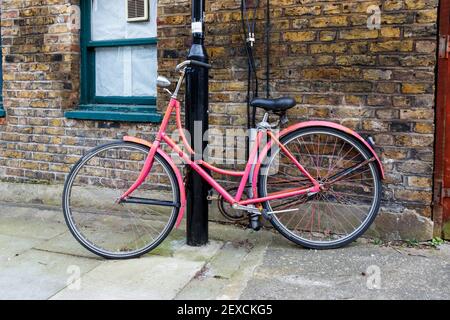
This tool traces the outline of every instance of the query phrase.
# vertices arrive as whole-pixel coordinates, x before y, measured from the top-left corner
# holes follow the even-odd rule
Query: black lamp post
[[[191,139],[196,155],[196,160],[200,160],[207,146],[207,142],[203,139],[204,134],[208,129],[208,72],[207,68],[192,67],[188,67],[186,74],[186,127],[189,131],[191,135]],[[201,246],[207,244],[208,240],[208,195],[209,187],[196,172],[188,168],[187,181],[187,243],[192,246]],[[189,60],[195,60],[207,63],[208,59],[207,53],[204,44],[204,28],[205,0],[192,0],[192,28],[193,40],[188,57]]]

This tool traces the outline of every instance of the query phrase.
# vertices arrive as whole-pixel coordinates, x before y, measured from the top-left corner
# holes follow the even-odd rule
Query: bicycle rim
[[[164,207],[153,205],[136,204],[126,203],[118,204],[116,200],[136,181],[142,168],[149,151],[147,147],[129,143],[120,142],[96,148],[80,160],[72,170],[66,182],[63,201],[64,210],[66,221],[72,233],[79,242],[85,247],[96,254],[108,258],[130,258],[139,256],[151,250],[161,243],[174,226],[179,211],[178,207]],[[172,169],[164,159],[156,154],[152,169],[144,183],[133,193],[133,197],[151,199],[179,203],[179,191],[177,181]]]
[[[273,213],[272,225],[289,240],[310,248],[336,248],[351,242],[367,230],[378,212],[381,193],[381,184],[376,164],[373,160],[315,195],[307,194],[287,199],[267,201],[264,205],[265,209]],[[282,138],[281,141],[291,153],[295,156],[308,172],[322,184],[332,180],[339,173],[350,168],[354,168],[359,164],[372,158],[366,148],[354,138],[342,132],[326,128],[315,128],[298,130]],[[288,158],[277,149],[269,158],[267,165],[263,168],[260,180],[260,195],[264,197],[271,193],[288,189],[301,187],[305,189],[313,185]]]

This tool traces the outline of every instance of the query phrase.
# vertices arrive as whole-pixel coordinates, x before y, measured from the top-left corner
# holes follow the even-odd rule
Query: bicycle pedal
[[[255,215],[250,216],[250,220],[249,227],[255,231],[260,231],[262,227],[262,224],[260,220],[261,215],[257,214],[253,214]]]

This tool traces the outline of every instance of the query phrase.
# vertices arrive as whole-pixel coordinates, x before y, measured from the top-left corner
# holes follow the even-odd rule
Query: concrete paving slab
[[[186,246],[184,223],[181,229],[173,231],[160,247],[141,259],[122,261],[108,261],[100,259],[84,250],[69,233],[58,208],[26,207],[7,204],[0,207],[0,299],[200,299],[445,299],[450,299],[450,244],[441,245],[439,250],[428,250],[413,248],[376,246],[362,239],[341,250],[323,251],[307,250],[288,241],[273,231],[256,232],[233,226],[210,222],[210,243],[208,247],[194,248]],[[74,278],[77,267],[80,271],[81,281],[74,286],[68,286]]]
[[[0,262],[0,298],[8,300],[25,299],[48,299],[67,286],[71,278],[86,273],[102,263],[96,260],[34,250],[30,250],[22,254],[7,261]]]
[[[39,250],[65,254],[83,257],[97,259],[101,259],[96,255],[92,253],[83,247],[73,236],[69,231],[66,232],[51,239],[43,241],[33,247]]]
[[[186,236],[184,231],[180,231],[174,229],[169,235],[158,247],[151,251],[148,255],[153,255],[169,257],[173,257],[176,251],[182,247],[186,245]]]
[[[207,261],[214,257],[223,246],[223,242],[211,240],[206,246],[196,247],[188,246],[187,243],[174,252],[174,257],[181,259],[191,260],[196,261]]]
[[[216,300],[221,294],[228,281],[227,279],[220,279],[212,277],[204,278],[201,275],[199,278],[195,278],[181,291],[177,295],[174,300]]]
[[[67,288],[55,295],[52,299],[59,300],[86,300],[99,299],[103,300],[118,299],[173,299],[180,290],[202,269],[204,262],[182,260],[174,258],[153,256],[139,259],[123,261],[111,261],[105,262],[100,266],[82,277],[80,290],[71,290]]]
[[[61,234],[62,234],[68,230],[64,222],[64,218],[60,211],[41,208],[35,208],[15,206],[7,204],[0,204],[0,234],[20,237],[24,238],[41,239],[50,239]]]
[[[243,247],[238,248],[229,242],[221,246],[221,251],[216,250],[214,256],[185,288],[177,295],[176,299],[184,299],[189,300],[196,299],[200,300],[217,299],[218,296],[222,294],[222,290],[230,280],[232,276],[240,266],[243,259],[249,252]],[[192,253],[192,248],[187,251]]]
[[[176,299],[183,300],[237,299],[245,288],[248,279],[252,276],[254,270],[259,264],[262,259],[263,254],[269,242],[267,240],[265,245],[259,245],[255,248],[254,241],[245,240],[247,241],[238,241],[226,243],[221,249],[192,281],[177,295]]]
[[[450,299],[450,256],[448,252],[448,245],[442,246],[443,250],[419,250],[420,255],[390,247],[381,247],[368,244],[357,243],[343,249],[328,251],[320,251],[296,249],[277,245],[269,247],[265,255],[263,264],[259,267],[241,296],[242,299],[370,299]]]
[[[220,253],[216,255],[209,265],[209,272],[212,277],[226,279],[230,279],[239,267],[241,262],[249,253],[251,249],[231,243],[227,243],[223,248]]]
[[[42,240],[21,238],[12,236],[0,235],[0,263],[8,261],[17,256],[31,249],[35,246],[42,242]]]
[[[262,264],[264,256],[271,239],[270,238],[265,241],[259,245],[253,248],[244,258],[239,267],[224,287],[217,299],[226,300],[238,300],[243,292],[247,286],[248,281],[253,278],[256,268]]]

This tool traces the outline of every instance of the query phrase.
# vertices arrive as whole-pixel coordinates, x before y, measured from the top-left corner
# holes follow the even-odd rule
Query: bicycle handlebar
[[[205,68],[210,69],[213,67],[210,64],[202,62],[195,60],[187,60],[177,65],[177,66],[175,70],[178,72],[183,68],[191,65]]]

